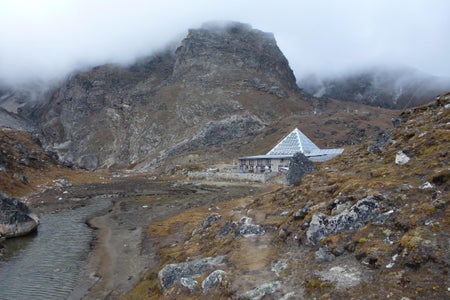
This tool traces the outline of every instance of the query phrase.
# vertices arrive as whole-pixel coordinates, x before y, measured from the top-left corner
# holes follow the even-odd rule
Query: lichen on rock
[[[276,282],[271,282],[263,284],[260,285],[255,288],[240,295],[239,298],[240,299],[258,300],[261,299],[267,295],[270,295],[274,293],[280,289],[282,285],[281,281],[274,281]]]
[[[364,226],[371,220],[378,216],[380,205],[378,202],[378,196],[370,195],[360,200],[348,210],[347,209],[335,216],[328,216],[322,213],[316,213],[313,215],[307,231],[307,241],[314,245],[318,244],[322,239],[329,235],[343,232],[354,231]]]
[[[222,270],[215,270],[205,278],[205,279],[202,283],[202,290],[205,292],[214,287],[220,284],[221,284],[224,279],[226,273]]]
[[[245,217],[240,220],[240,221],[237,226],[237,228],[235,232],[235,236],[236,238],[240,236],[247,237],[248,237],[256,235],[261,235],[265,234],[265,231],[263,227],[259,225],[253,224],[251,223],[253,219]]]
[[[209,257],[187,262],[176,264],[169,264],[159,271],[158,276],[159,282],[162,289],[165,290],[171,287],[178,282],[183,278],[193,278],[198,277],[202,275],[216,266],[222,263],[224,256],[219,256],[217,257]],[[186,280],[183,281],[186,283]]]

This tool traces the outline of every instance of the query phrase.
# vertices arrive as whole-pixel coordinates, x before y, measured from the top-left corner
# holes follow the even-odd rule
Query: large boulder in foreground
[[[294,155],[290,162],[289,169],[289,170],[286,177],[288,184],[292,184],[298,181],[305,175],[313,171],[314,171],[314,166],[312,162],[303,154],[299,152],[295,154]]]
[[[16,199],[10,197],[0,191],[0,237],[4,237],[8,238],[22,236],[27,234],[33,231],[37,228],[39,224],[39,220],[36,215],[33,214],[28,206]]]

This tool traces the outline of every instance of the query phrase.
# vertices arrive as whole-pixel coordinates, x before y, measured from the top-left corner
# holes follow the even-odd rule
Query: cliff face
[[[247,25],[235,23],[224,26],[208,25],[201,29],[191,30],[176,51],[168,51],[143,59],[130,66],[105,65],[74,75],[52,94],[49,101],[24,108],[22,112],[37,123],[47,142],[57,150],[61,158],[91,169],[99,166],[130,165],[145,168],[155,165],[166,157],[207,145],[218,145],[229,139],[254,135],[267,125],[284,115],[303,110],[306,104],[296,86],[295,79],[286,59],[278,48],[273,35],[253,29]]]
[[[209,24],[200,29],[190,30],[187,37],[182,41],[181,45],[176,51],[176,61],[173,73],[173,79],[185,81],[188,76],[195,76],[192,81],[203,86],[221,86],[223,81],[232,83],[238,87],[256,88],[266,92],[270,92],[281,97],[287,97],[289,93],[297,89],[295,78],[287,60],[277,46],[274,36],[270,33],[266,33],[252,28],[248,25],[237,23],[232,23],[225,26],[220,26]]]

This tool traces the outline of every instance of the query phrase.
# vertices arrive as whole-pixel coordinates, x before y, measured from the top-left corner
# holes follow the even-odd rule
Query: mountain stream
[[[16,238],[5,241],[5,253],[0,258],[0,300],[19,299],[66,299],[76,285],[82,272],[82,267],[87,258],[95,232],[85,224],[87,219],[105,209],[110,205],[110,201],[100,197],[95,197],[88,205],[74,209],[52,214],[43,215],[40,219],[41,223],[36,234],[24,237]]]

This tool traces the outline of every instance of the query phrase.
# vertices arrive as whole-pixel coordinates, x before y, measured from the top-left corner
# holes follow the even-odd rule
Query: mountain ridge
[[[321,114],[326,118],[333,118],[340,106],[329,101],[318,101],[304,95],[298,87],[292,69],[277,44],[273,34],[263,32],[241,23],[231,23],[224,26],[212,26],[208,24],[204,27],[191,30],[175,51],[167,50],[139,60],[131,66],[104,65],[73,74],[64,82],[47,93],[47,101],[29,103],[20,109],[20,114],[35,122],[44,143],[55,150],[63,160],[92,169],[99,167],[128,168],[147,170],[160,167],[171,157],[188,154],[194,151],[208,151],[209,147],[220,147],[224,142],[242,139],[250,140],[266,128],[294,115],[307,117],[311,114]],[[222,150],[223,159],[230,159],[230,154]],[[362,131],[362,136],[367,136],[375,127],[366,132]],[[343,121],[341,126],[348,133]],[[217,155],[213,160],[217,161],[221,156]],[[387,126],[388,118],[383,121]]]
[[[158,145],[169,145],[164,142],[168,140],[175,146],[182,144],[185,138],[181,138],[178,133],[189,127],[200,129],[198,125],[223,120],[234,114],[241,115],[241,103],[233,98],[238,95],[229,88],[225,89],[222,73],[216,79],[218,84],[214,84],[211,80],[205,81],[205,78],[215,76],[211,67],[224,66],[216,61],[223,58],[224,51],[220,52],[221,58],[214,57],[210,58],[213,62],[206,63],[197,53],[183,53],[183,49],[188,48],[192,44],[210,47],[209,43],[210,39],[204,31],[192,31],[175,53],[176,57],[175,61],[171,53],[164,53],[151,60],[144,72],[140,72],[140,64],[125,68],[114,66],[95,67],[92,71],[75,75],[64,87],[53,94],[53,100],[40,110],[42,117],[38,118],[45,136],[61,144],[71,141],[79,146],[65,157],[69,160],[76,160],[81,157],[71,157],[74,153],[83,152],[87,155],[97,152],[85,139],[77,140],[79,136],[90,136],[85,133],[78,134],[79,129],[71,125],[85,119],[93,124],[88,128],[95,128],[95,118],[101,118],[110,123],[99,136],[92,136],[91,141],[98,140],[108,134],[123,154],[114,156],[115,149],[111,148],[101,153],[110,156],[103,161],[108,165],[116,163],[134,164],[147,152],[165,151],[166,147],[158,147]],[[232,79],[225,82],[232,85],[240,85],[239,80]],[[259,34],[244,28],[250,36]],[[165,128],[170,128],[173,132],[164,134]],[[127,128],[128,133],[122,133],[121,128]],[[249,116],[242,115],[244,119],[255,119]],[[107,129],[116,126],[114,133]],[[239,55],[236,64],[242,63]],[[151,121],[142,110],[152,117]],[[192,129],[190,136],[196,134]],[[207,53],[216,52],[207,49]],[[199,69],[202,76],[196,74]],[[122,122],[118,128],[116,122]],[[69,103],[74,100],[75,105]],[[142,127],[139,123],[146,123]],[[130,155],[126,152],[135,152]]]
[[[253,28],[249,25],[235,22],[224,24],[206,24],[203,28],[191,29],[179,45],[140,59],[130,65],[107,64],[75,72],[66,79],[36,94],[38,101],[28,101],[18,93],[5,93],[3,99],[16,99],[19,105],[16,110],[20,116],[31,122],[33,130],[41,134],[41,139],[47,148],[56,152],[65,163],[93,170],[97,168],[126,168],[144,171],[159,169],[163,171],[187,157],[193,163],[202,164],[229,161],[240,155],[248,155],[260,151],[260,145],[269,145],[270,132],[291,130],[297,126],[318,143],[328,147],[337,147],[359,143],[380,130],[390,127],[390,119],[396,112],[348,102],[344,103],[330,99],[319,99],[309,96],[298,88],[295,77],[286,58],[278,47],[274,35]],[[31,95],[32,91],[25,89],[24,95]]]
[[[314,75],[304,76],[298,80],[298,85],[306,92],[319,97],[328,97],[344,101],[353,101],[353,102],[393,109],[404,109],[424,104],[426,100],[446,92],[450,89],[450,78],[433,76],[408,66],[384,65],[380,65],[356,69],[350,72],[339,75],[318,76]]]

